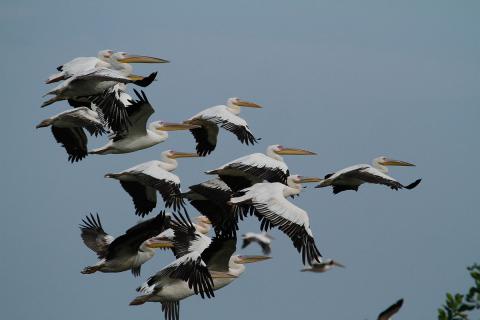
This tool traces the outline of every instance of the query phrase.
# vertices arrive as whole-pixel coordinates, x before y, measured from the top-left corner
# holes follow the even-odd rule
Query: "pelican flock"
[[[305,183],[317,183],[316,188],[332,187],[334,195],[349,190],[358,191],[361,184],[380,184],[395,190],[413,189],[419,185],[421,178],[405,185],[388,175],[388,166],[414,166],[414,164],[382,156],[374,159],[371,165],[359,164],[326,175],[322,178],[291,174],[283,155],[317,155],[312,151],[275,144],[266,147],[265,153],[253,153],[212,168],[202,168],[209,180],[199,181],[182,191],[180,177],[173,173],[178,167],[177,159],[213,156],[221,146],[217,146],[222,129],[232,132],[243,145],[259,144],[259,139],[240,115],[241,108],[263,108],[260,104],[237,98],[229,98],[224,105],[213,106],[176,122],[149,121],[156,111],[144,91],[133,89],[133,97],[128,88],[133,85],[145,88],[153,83],[157,72],[144,76],[134,74],[131,63],[169,63],[165,59],[108,50],[100,50],[96,56],[76,58],[59,66],[45,82],[49,84],[61,82],[45,94],[54,96],[42,103],[42,107],[58,102],[67,101],[69,108],[40,122],[36,128],[50,127],[55,140],[64,147],[70,162],[75,163],[89,155],[126,154],[153,147],[168,139],[169,131],[190,131],[194,138],[186,150],[195,148],[195,152],[162,151],[159,160],[151,160],[122,171],[106,173],[104,177],[118,180],[134,204],[130,210],[143,218],[158,206],[157,193],[162,197],[160,214],[138,222],[117,238],[106,233],[98,215],[90,214],[83,218],[80,227],[82,240],[87,247],[97,254],[99,261],[80,270],[84,275],[97,272],[118,273],[129,270],[135,276],[140,276],[141,266],[153,258],[157,249],[167,249],[173,253],[171,260],[139,286],[130,305],[140,306],[147,302],[159,302],[167,320],[180,320],[180,301],[195,295],[208,299],[214,298],[218,290],[230,284],[245,272],[245,264],[269,260],[274,238],[266,231],[278,229],[289,239],[300,255],[306,276],[345,266],[336,260],[324,258],[318,246],[310,220],[321,214],[322,208],[316,207],[305,209],[291,199],[303,192]],[[237,253],[237,236],[245,219],[257,219],[260,233],[245,231],[241,238],[243,249],[255,242],[264,255],[246,255]],[[378,319],[389,319],[403,305],[401,300],[380,315]],[[102,136],[109,136],[105,145],[88,149],[89,140]],[[193,208],[201,214],[191,220],[189,213]],[[165,208],[171,208],[172,212],[165,212]]]

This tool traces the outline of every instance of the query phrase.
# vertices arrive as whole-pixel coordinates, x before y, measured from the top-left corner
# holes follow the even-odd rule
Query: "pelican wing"
[[[283,195],[283,190],[285,186],[279,183],[263,183],[254,185],[250,188],[243,190],[244,195],[230,200],[234,203],[238,203],[248,201],[254,209],[261,222],[261,230],[267,230],[269,226],[277,227],[288,236],[292,241],[294,246],[302,256],[302,262],[310,264],[321,255],[315,243],[313,234],[310,228],[309,219],[307,212],[288,201]]]
[[[147,122],[150,117],[154,112],[154,110],[152,106],[148,100],[143,90],[141,91],[141,95],[137,90],[133,89],[138,99],[130,100],[131,105],[126,109],[128,114],[128,119],[131,124],[128,128],[128,136],[136,135],[141,136],[146,135],[146,130]]]
[[[189,123],[201,126],[190,130],[197,144],[196,147],[197,154],[200,156],[205,156],[211,153],[216,147],[218,134],[219,130],[218,126],[214,123],[201,119],[192,119]]]
[[[85,133],[82,128],[78,127],[67,128],[63,128],[52,126],[51,129],[53,135],[56,141],[61,144],[65,149],[68,155],[68,161],[72,162],[77,162],[83,159],[88,155],[87,142],[87,137]]]
[[[145,186],[153,188],[161,194],[167,208],[172,207],[176,211],[184,207],[184,201],[180,189],[180,179],[175,175],[157,166],[150,166],[140,172],[132,172],[138,181]]]
[[[229,272],[229,262],[230,258],[236,250],[236,237],[214,237],[208,248],[203,251],[202,256],[203,259],[207,265],[209,270],[224,272]]]
[[[86,81],[112,81],[122,83],[127,83],[134,82],[130,78],[124,75],[120,72],[115,70],[104,67],[99,67],[82,72],[75,75],[74,77],[70,78],[71,82],[88,80]]]
[[[180,301],[163,301],[165,302],[161,302],[162,310],[164,313],[165,320],[178,320],[180,319],[179,315],[180,309]]]
[[[67,110],[55,116],[55,121],[59,121],[63,124],[73,127],[82,127],[86,129],[90,134],[95,136],[100,135],[106,133],[104,126],[98,113],[86,107],[77,107],[79,108],[71,109]]]
[[[403,299],[401,299],[399,300],[380,313],[377,319],[380,320],[388,320],[390,319],[399,311],[403,304]]]
[[[132,181],[119,181],[124,190],[131,196],[134,203],[135,209],[135,214],[143,217],[152,211],[156,206],[157,201],[156,192],[154,188],[146,186],[138,182]]]
[[[128,114],[127,107],[130,106],[132,97],[125,92],[125,86],[119,84],[109,88],[99,95],[88,97],[89,101],[95,104],[102,111],[104,119],[105,119],[109,126],[116,134],[113,139],[114,141],[122,138],[131,123]]]
[[[190,186],[190,191],[185,194],[191,205],[196,208],[199,212],[208,217],[212,223],[217,236],[235,235],[238,228],[238,220],[243,218],[244,214],[241,207],[227,204],[233,193],[231,189],[220,179],[212,179],[202,183]]]
[[[109,245],[114,241],[114,237],[108,234],[104,231],[98,214],[95,215],[91,214],[81,221],[84,223],[80,225],[81,232],[81,236],[86,246],[96,253],[100,259],[105,258],[108,250]]]
[[[264,180],[271,182],[280,182],[285,184],[289,173],[287,165],[282,161],[277,160],[261,153],[254,153],[234,160],[214,170],[208,171],[207,174],[218,174],[221,179],[235,192],[248,187],[255,183],[261,182]]]

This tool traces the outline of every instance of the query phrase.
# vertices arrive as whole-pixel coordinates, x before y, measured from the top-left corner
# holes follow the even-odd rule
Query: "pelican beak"
[[[345,265],[342,264],[336,261],[333,261],[333,265],[343,268],[345,268]]]
[[[283,148],[275,152],[278,154],[283,155],[316,155],[316,153],[306,150],[301,149],[289,148]]]
[[[262,261],[267,260],[272,258],[269,256],[264,256],[246,255],[241,255],[243,256],[238,256],[238,260],[237,263],[242,264],[253,263]]]
[[[323,179],[315,177],[300,177],[299,182],[302,183],[310,183],[321,182]]]
[[[255,103],[243,100],[239,100],[234,103],[234,104],[238,106],[244,107],[257,108],[261,108],[263,107]]]
[[[213,279],[227,279],[236,278],[238,277],[234,275],[227,272],[223,272],[210,270],[210,274]]]
[[[118,59],[119,62],[124,63],[169,63],[169,61],[167,60],[162,59],[154,57],[145,56],[137,55],[128,55],[127,57],[120,59]]]
[[[49,119],[45,119],[47,120],[44,120],[36,126],[37,130],[39,128],[46,127],[50,126],[51,123],[50,123]]]
[[[129,75],[128,78],[133,81],[139,81],[144,79],[145,77],[138,75]]]
[[[162,123],[161,125],[157,127],[157,130],[164,131],[169,131],[188,130],[200,127],[197,125],[185,123]]]
[[[173,151],[173,155],[169,157],[174,158],[189,158],[198,157],[198,155],[197,153],[193,153],[179,152]]]
[[[157,249],[164,249],[173,248],[174,246],[174,245],[170,240],[166,240],[158,238],[152,238],[147,242],[146,246],[150,248]]]
[[[386,160],[381,162],[380,164],[386,166],[415,166],[414,164],[407,162],[398,160],[390,159],[386,159]]]

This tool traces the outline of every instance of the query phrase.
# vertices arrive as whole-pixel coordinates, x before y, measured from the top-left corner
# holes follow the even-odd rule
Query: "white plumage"
[[[272,227],[277,227],[290,237],[295,247],[302,255],[303,264],[306,260],[310,264],[321,256],[316,246],[310,226],[309,216],[307,212],[288,201],[286,197],[297,195],[300,193],[302,187],[301,183],[318,181],[318,178],[304,178],[296,175],[288,176],[287,185],[278,182],[272,183],[258,183],[250,187],[240,191],[240,196],[232,198],[230,203],[249,205],[253,207],[257,216],[261,221],[261,229],[266,230]]]

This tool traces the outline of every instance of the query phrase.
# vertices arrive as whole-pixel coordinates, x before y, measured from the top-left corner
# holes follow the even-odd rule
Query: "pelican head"
[[[416,166],[413,164],[408,162],[397,160],[392,159],[385,156],[381,156],[376,158],[373,160],[374,165],[376,163],[382,166]]]
[[[241,99],[237,97],[232,97],[234,98],[229,98],[227,101],[227,106],[231,108],[240,107],[261,108],[263,108],[261,106],[255,103],[244,100]]]
[[[316,153],[314,152],[302,149],[293,148],[285,147],[281,145],[273,145],[269,147],[275,154],[280,155],[316,155]]]
[[[197,231],[198,231],[203,234],[207,234],[211,228],[212,223],[208,217],[203,215],[202,215],[195,217],[195,222],[197,227]]]
[[[237,264],[242,264],[253,263],[262,261],[267,260],[272,258],[270,256],[254,255],[240,255],[234,257],[234,262]]]
[[[107,49],[106,49],[98,52],[97,57],[99,59],[103,61],[104,61],[108,62],[112,55],[114,54],[113,50]]]
[[[167,63],[170,61],[159,58],[146,56],[139,55],[129,54],[125,52],[117,52],[112,55],[112,58],[121,63]]]

